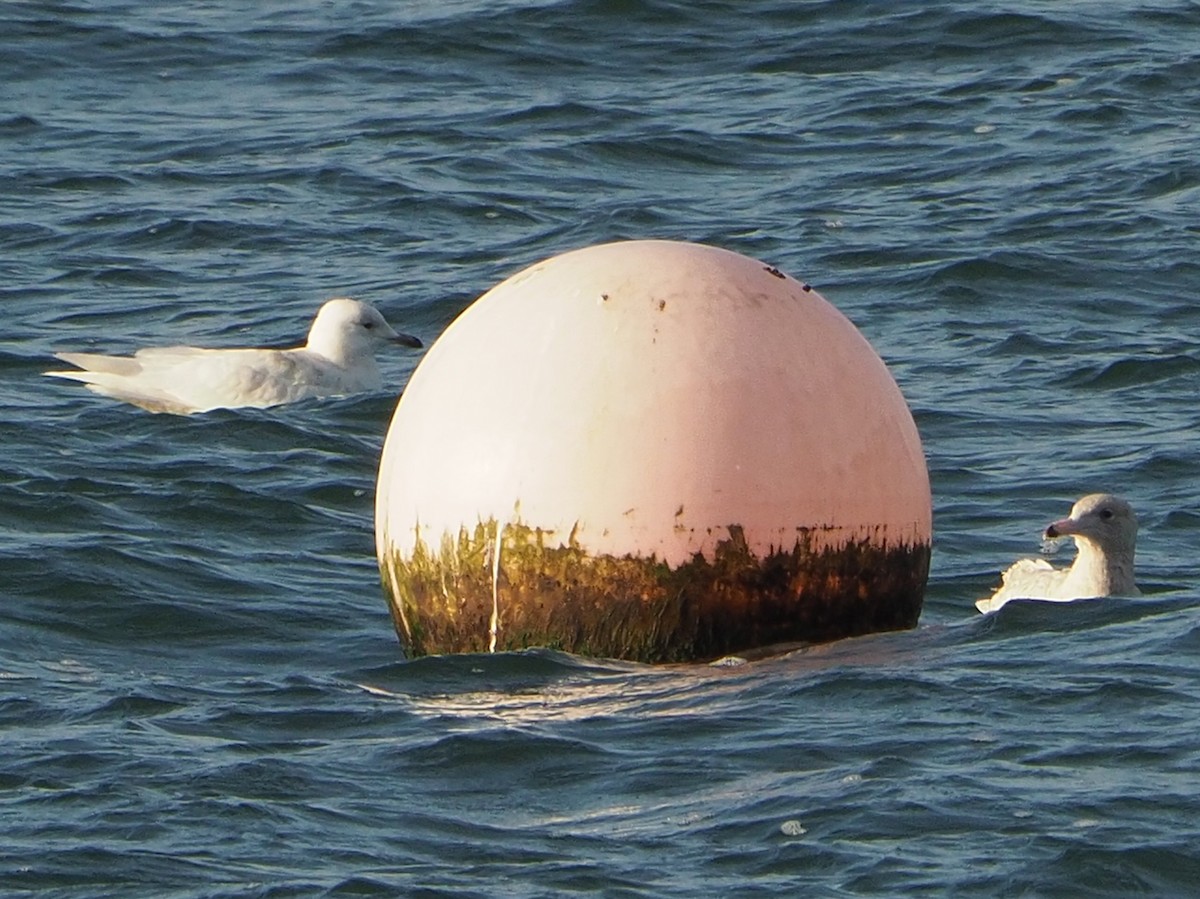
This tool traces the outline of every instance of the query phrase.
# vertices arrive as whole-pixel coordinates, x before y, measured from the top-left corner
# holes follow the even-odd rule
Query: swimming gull
[[[353,299],[337,298],[327,301],[317,313],[304,346],[291,349],[209,349],[179,346],[143,349],[128,357],[86,353],[55,353],[56,357],[81,369],[45,372],[50,376],[83,382],[91,390],[159,413],[190,414],[220,408],[267,407],[314,397],[335,396],[380,389],[382,383],[373,352],[386,342],[417,348],[423,345],[416,337],[396,332],[373,306]]]
[[[976,601],[976,607],[983,613],[994,612],[1012,599],[1030,599],[1060,602],[1114,595],[1140,595],[1134,581],[1134,558],[1138,524],[1136,515],[1128,502],[1111,494],[1090,494],[1076,502],[1067,518],[1051,523],[1044,532],[1045,539],[1073,536],[1077,549],[1075,561],[1069,569],[1056,569],[1043,559],[1021,559],[1003,573],[1001,586],[991,597]]]

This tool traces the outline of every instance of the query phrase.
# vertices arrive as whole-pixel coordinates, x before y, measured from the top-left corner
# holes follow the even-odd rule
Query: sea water
[[[17,2],[0,3],[0,888],[4,896],[1067,896],[1193,895],[1200,890],[1197,388],[1200,382],[1200,8],[1193,2],[680,2],[648,0],[230,3]],[[392,630],[373,558],[373,477],[390,414],[419,354],[398,351],[383,360],[387,389],[353,398],[182,418],[149,414],[41,376],[59,349],[123,353],[148,344],[245,345],[299,341],[322,299],[350,293],[430,343],[480,293],[534,261],[590,243],[645,236],[703,241],[760,258],[814,285],[856,323],[888,363],[913,410],[927,453],[936,512],[933,567],[920,626],[730,668],[641,666],[544,652],[406,660]],[[1098,489],[1125,494],[1140,512],[1139,599],[1014,605],[985,618],[972,605],[1078,496]]]

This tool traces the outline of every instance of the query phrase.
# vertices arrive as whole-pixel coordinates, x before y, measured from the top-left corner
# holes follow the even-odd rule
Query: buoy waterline
[[[382,453],[376,496],[376,544],[384,589],[400,639],[411,656],[546,646],[582,654],[655,662],[705,660],[751,648],[913,627],[919,617],[929,562],[932,525],[930,487],[920,440],[908,406],[882,360],[852,323],[813,289],[763,262],[709,245],[653,240],[606,244],[568,252],[527,268],[484,294],[451,324],[422,360],[397,405]]]

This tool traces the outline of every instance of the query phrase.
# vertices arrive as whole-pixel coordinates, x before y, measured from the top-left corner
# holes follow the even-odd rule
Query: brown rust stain
[[[508,522],[501,533],[497,651],[547,647],[585,655],[649,662],[701,661],[773,644],[823,642],[850,636],[915,627],[920,613],[930,557],[929,545],[881,546],[862,540],[834,549],[813,550],[806,529],[792,548],[772,550],[760,559],[749,550],[741,527],[732,524],[710,559],[701,555],[673,568],[652,557],[590,555],[572,537],[566,545],[552,532]],[[492,605],[495,521],[444,538],[436,551],[420,540],[408,560],[395,554],[380,567],[396,631],[410,656],[487,651]]]

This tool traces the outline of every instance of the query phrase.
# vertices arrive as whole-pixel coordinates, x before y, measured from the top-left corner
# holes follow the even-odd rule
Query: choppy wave
[[[1196,562],[1191,552],[1200,503],[1195,445],[1200,276],[1195,247],[1198,10],[1193,3],[1126,11],[1075,3],[1007,13],[970,4],[682,3],[671,0],[570,0],[238,7],[72,2],[0,4],[0,69],[9,101],[0,122],[0,291],[6,318],[0,349],[0,729],[0,876],[6,895],[548,895],[579,891],[625,896],[959,893],[1189,894],[1195,882]],[[429,342],[477,295],[532,261],[591,242],[649,236],[702,240],[760,257],[815,285],[861,327],[896,373],[925,441],[934,490],[936,546],[922,626],[727,668],[640,666],[543,652],[404,661],[393,632],[373,561],[373,476],[389,415],[415,359],[384,359],[387,389],[373,396],[185,418],[149,415],[40,376],[58,349],[125,351],[151,343],[297,342],[323,298],[359,295]],[[971,605],[1077,496],[1099,488],[1127,493],[1141,512],[1140,601],[1012,605],[985,619]]]

